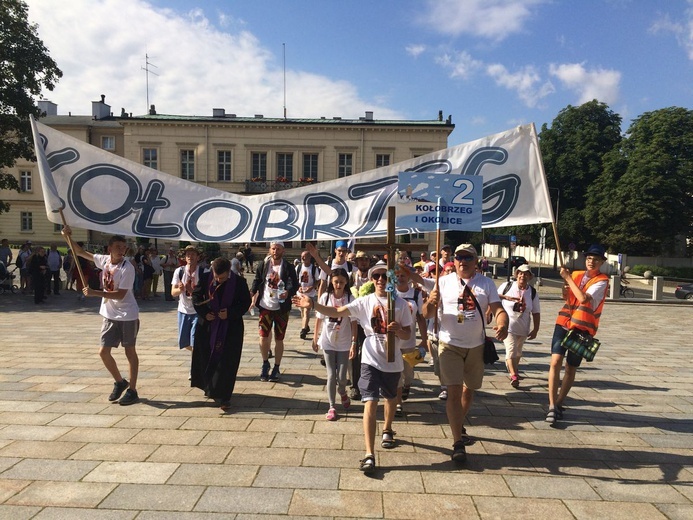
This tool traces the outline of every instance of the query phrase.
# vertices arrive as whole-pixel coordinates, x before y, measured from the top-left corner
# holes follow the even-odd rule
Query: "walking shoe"
[[[438,397],[439,399],[444,401],[447,400],[448,395],[446,389],[443,389],[440,393]]]
[[[351,405],[351,401],[349,397],[345,392],[344,394],[340,394],[341,400],[342,405],[344,409],[348,409]]]
[[[260,378],[261,381],[265,382],[269,380],[270,365],[269,361],[264,361],[262,367]]]
[[[300,332],[300,339],[305,340],[308,331],[306,328],[302,328]]]
[[[122,379],[122,381],[114,383],[114,387],[112,392],[107,399],[111,402],[117,401],[121,396],[124,391],[128,388],[129,384],[127,380]]]
[[[269,377],[269,381],[272,382],[278,382],[280,378],[280,366],[275,364]]]
[[[335,408],[331,407],[328,411],[325,417],[329,421],[335,421],[337,418],[337,414]]]
[[[372,474],[375,470],[375,459],[373,455],[367,455],[364,459],[360,460],[359,467],[360,471],[367,475]]]
[[[221,410],[226,411],[230,409],[232,405],[230,400],[224,400],[219,403],[220,407]]]
[[[119,404],[124,406],[131,405],[138,402],[139,400],[137,391],[132,389],[128,389],[125,393],[123,397],[119,400]]]
[[[461,441],[456,441],[453,446],[453,451],[451,455],[452,460],[457,463],[464,463],[466,460],[466,451],[464,443]]]
[[[356,387],[354,387],[350,389],[350,396],[351,400],[360,401],[361,399],[361,395],[359,389]]]
[[[405,401],[408,399],[410,392],[410,386],[403,386],[402,391],[402,400]]]
[[[512,375],[510,379],[510,383],[513,388],[518,388],[519,386],[519,379],[518,375],[514,374],[515,375]]]

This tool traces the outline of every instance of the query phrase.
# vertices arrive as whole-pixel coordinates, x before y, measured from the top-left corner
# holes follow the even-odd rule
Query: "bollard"
[[[493,264],[492,268],[493,270],[493,279],[497,279],[497,264]]]
[[[653,279],[653,287],[652,300],[659,301],[663,299],[664,277],[660,276],[655,276]]]
[[[621,282],[621,277],[618,275],[612,275],[611,278],[610,288],[610,292],[609,296],[611,300],[616,300],[620,298]]]

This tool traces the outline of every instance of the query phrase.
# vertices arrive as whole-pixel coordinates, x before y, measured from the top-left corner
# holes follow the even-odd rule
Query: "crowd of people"
[[[295,262],[288,261],[282,241],[271,241],[266,255],[257,263],[248,244],[229,260],[220,257],[208,262],[194,245],[160,256],[155,248],[139,247],[136,252],[129,248],[124,237],[113,236],[103,254],[94,254],[74,243],[75,256],[100,274],[97,285],[77,286],[83,297],[100,297],[102,318],[100,356],[115,383],[108,400],[127,406],[140,400],[136,388],[139,364],[135,347],[139,324],[138,297],[142,302],[158,296],[158,280],[163,274],[165,299],[178,301],[178,348],[192,351],[190,382],[223,410],[230,409],[245,338],[245,313],[255,316],[261,361],[259,381],[280,382],[285,338],[292,306],[301,310],[300,338],[308,341],[316,353],[321,351],[326,373],[326,421],[339,420],[338,408],[349,409],[355,399],[362,401],[365,454],[358,467],[367,475],[375,470],[376,413],[380,399],[384,401],[381,447],[388,450],[397,446],[394,422],[402,415],[415,377],[415,367],[428,356],[440,383],[453,443],[450,458],[459,463],[466,461],[466,447],[475,441],[465,429],[465,419],[473,404],[475,391],[482,387],[487,329],[504,347],[509,386],[518,388],[522,379],[519,368],[524,342],[538,336],[541,313],[539,295],[531,284],[533,273],[527,264],[515,268],[514,279],[498,286],[484,272],[489,262],[469,243],[420,254],[417,263],[402,251],[389,268],[383,258],[350,249],[348,241],[338,240],[326,260],[317,247],[309,243]],[[585,252],[587,270],[571,272],[562,267],[565,303],[556,321],[551,347],[547,423],[563,419],[564,405],[582,358],[565,349],[563,338],[573,328],[596,334],[609,280],[599,271],[605,259],[605,249],[595,244]],[[64,265],[54,244],[47,253],[41,246],[24,256],[38,304],[51,291],[59,295],[60,277],[54,274]],[[123,346],[129,368],[127,378],[121,374],[111,349]],[[6,250],[0,247],[0,261],[10,262]],[[72,231],[66,226],[62,233],[70,243]],[[249,287],[244,274],[246,270],[253,276]]]

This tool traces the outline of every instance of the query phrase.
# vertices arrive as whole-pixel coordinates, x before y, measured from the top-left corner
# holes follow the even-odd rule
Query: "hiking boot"
[[[117,401],[128,387],[129,385],[128,380],[123,379],[119,382],[115,382],[113,390],[107,399],[111,402]]]
[[[466,451],[464,443],[461,441],[456,441],[453,446],[453,451],[451,457],[454,462],[460,463],[464,463],[466,460]]]
[[[131,405],[138,402],[139,400],[137,391],[132,389],[128,389],[125,393],[123,397],[119,400],[119,404],[124,406]]]
[[[269,377],[269,381],[272,382],[278,382],[280,378],[280,370],[279,365],[274,365],[270,376]]]
[[[266,382],[269,380],[270,365],[269,361],[264,361],[262,367],[260,378],[261,381]]]

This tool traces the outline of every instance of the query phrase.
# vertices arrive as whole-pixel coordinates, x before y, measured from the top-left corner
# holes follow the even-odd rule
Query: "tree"
[[[28,22],[28,8],[25,2],[18,0],[0,0],[0,189],[15,189],[19,192],[19,186],[15,177],[3,171],[3,168],[13,167],[19,157],[34,161],[33,144],[29,116],[33,115],[38,118],[41,113],[34,100],[45,89],[51,92],[62,73],[56,63],[51,59],[45,46],[37,34],[37,26]],[[0,214],[9,209],[9,204],[0,201]]]
[[[634,120],[621,147],[608,157],[602,177],[591,187],[587,211],[596,216],[599,239],[621,253],[656,256],[663,254],[675,254],[677,242],[693,237],[693,111],[677,107],[671,107],[643,114]]]
[[[559,238],[562,244],[569,242],[587,245],[595,239],[595,230],[590,215],[585,213],[585,207],[588,187],[602,174],[604,156],[621,142],[621,117],[609,109],[606,104],[593,100],[578,107],[568,106],[560,112],[552,122],[550,129],[544,123],[540,135],[540,144],[549,187],[560,189],[560,215],[556,215]]]

